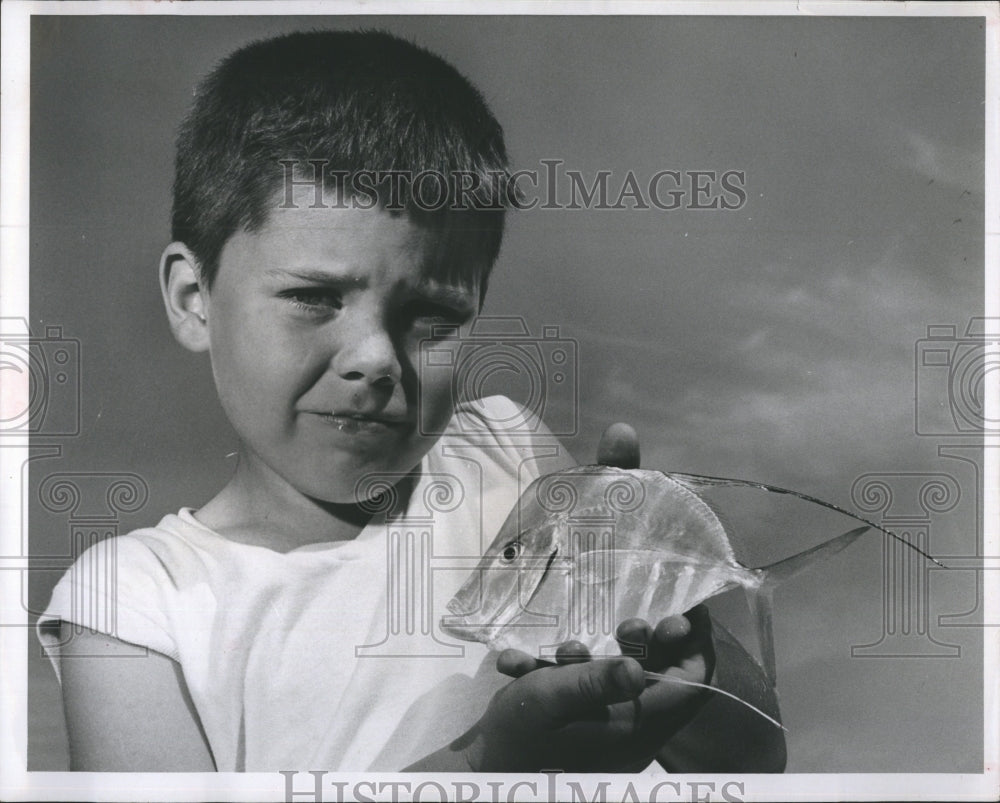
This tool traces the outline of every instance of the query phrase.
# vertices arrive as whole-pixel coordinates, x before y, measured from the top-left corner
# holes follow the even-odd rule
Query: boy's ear
[[[178,342],[191,351],[199,352],[208,350],[210,344],[208,324],[208,295],[200,284],[197,260],[183,243],[173,242],[166,247],[160,261],[159,274],[161,291],[170,327]]]

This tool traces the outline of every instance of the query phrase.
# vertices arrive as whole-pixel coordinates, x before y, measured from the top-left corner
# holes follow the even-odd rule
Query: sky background
[[[235,440],[214,397],[207,357],[184,352],[169,336],[155,278],[160,251],[168,241],[173,138],[197,81],[221,56],[256,37],[309,27],[379,27],[409,37],[450,60],[480,88],[503,126],[514,167],[539,170],[540,159],[559,159],[588,178],[610,169],[614,189],[629,170],[647,179],[659,170],[745,170],[747,202],[740,210],[534,210],[512,214],[484,314],[523,316],[533,333],[554,325],[579,354],[576,394],[556,394],[545,417],[558,422],[577,409],[580,430],[564,440],[579,461],[591,461],[602,428],[623,419],[640,431],[644,467],[749,478],[794,488],[851,508],[854,479],[872,471],[898,475],[895,513],[921,508],[904,497],[908,473],[950,474],[961,489],[960,504],[931,520],[931,550],[944,556],[976,553],[977,474],[969,463],[938,455],[939,446],[972,442],[948,420],[948,381],[939,368],[915,367],[915,348],[930,325],[951,324],[962,334],[970,316],[983,315],[984,28],[978,19],[904,19],[621,17],[279,18],[35,18],[32,45],[31,148],[31,325],[36,333],[56,324],[82,345],[81,435],[63,442],[63,456],[32,464],[31,554],[65,554],[67,524],[35,503],[39,482],[55,471],[129,472],[142,476],[151,491],[147,505],[119,523],[121,533],[212,497],[228,474]],[[779,685],[789,744],[789,772],[978,771],[982,760],[981,629],[939,626],[937,616],[976,610],[975,578],[971,572],[932,573],[925,590],[931,629],[911,658],[851,658],[851,646],[878,642],[883,631],[882,545],[875,535],[777,592],[775,616]],[[717,497],[744,563],[755,566],[793,553],[851,527],[850,520],[783,500],[740,493]],[[65,767],[65,743],[54,675],[32,650],[31,768]],[[933,437],[914,434],[916,374],[927,392],[916,404],[940,424]],[[31,610],[42,609],[57,574],[38,571],[28,593]],[[483,390],[517,395],[522,377],[500,376]],[[743,636],[740,604],[724,599],[718,610]]]

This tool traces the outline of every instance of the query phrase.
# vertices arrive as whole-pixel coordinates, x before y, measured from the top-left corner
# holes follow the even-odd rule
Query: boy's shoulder
[[[146,560],[160,562],[168,554],[175,560],[200,561],[199,555],[210,549],[215,541],[225,542],[223,538],[197,520],[193,508],[183,507],[178,512],[165,514],[155,525],[141,527],[119,536],[107,539],[98,546],[135,561]]]
[[[457,404],[447,432],[454,435],[469,435],[490,437],[503,444],[530,445],[535,443],[544,445],[559,443],[538,412],[503,395],[494,395],[464,401]]]
[[[538,429],[540,418],[527,408],[502,394],[462,401],[456,405],[452,421],[452,429],[461,432],[488,432],[498,436],[506,434],[530,434]]]
[[[60,622],[73,623],[77,628],[114,636],[124,642],[152,649],[178,661],[179,653],[168,613],[175,605],[177,594],[205,587],[201,581],[207,563],[197,551],[193,534],[196,528],[193,517],[187,522],[177,514],[169,514],[156,525],[105,539],[91,545],[80,554],[53,589],[48,606],[36,622],[39,639],[52,660],[58,677],[60,646],[58,627]]]
[[[175,593],[198,585],[220,561],[218,556],[213,556],[226,542],[196,521],[192,510],[185,508],[174,514],[167,514],[156,524],[104,539],[91,545],[76,557],[53,591],[52,605],[64,597],[73,610],[82,615],[80,599],[86,602],[92,616],[102,618],[131,605],[146,617],[155,617],[156,606]]]
[[[148,569],[141,577],[162,574],[172,580],[177,580],[171,567],[186,566],[193,568],[204,566],[203,552],[211,548],[212,539],[222,539],[196,521],[192,509],[184,508],[177,513],[165,515],[157,524],[136,529],[123,534],[107,538],[91,545],[77,557],[70,571],[76,573],[79,579],[86,577],[96,578],[106,574],[118,583],[137,576],[121,570],[141,565]]]
[[[487,461],[497,463],[516,477],[526,468],[531,478],[574,465],[575,462],[560,442],[550,431],[537,413],[505,396],[495,395],[462,402],[456,406],[454,415],[442,440],[432,454],[448,454],[456,444],[462,444],[467,455],[469,449],[478,449]]]

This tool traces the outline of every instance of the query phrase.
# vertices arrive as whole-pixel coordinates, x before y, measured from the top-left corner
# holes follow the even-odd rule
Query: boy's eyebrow
[[[363,277],[347,273],[335,273],[319,269],[303,267],[290,269],[282,268],[272,268],[265,271],[265,276],[272,278],[280,278],[285,279],[289,278],[321,284],[344,286],[345,285],[367,285],[367,280]]]
[[[280,268],[272,268],[265,271],[265,275],[271,278],[292,279],[339,287],[365,287],[368,283],[368,278],[349,273],[337,273],[319,269],[305,267],[292,269]],[[413,292],[431,300],[463,309],[467,308],[474,311],[477,303],[477,297],[474,290],[430,280],[422,280],[412,287]]]

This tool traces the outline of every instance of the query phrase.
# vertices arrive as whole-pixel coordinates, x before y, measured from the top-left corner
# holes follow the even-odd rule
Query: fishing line
[[[646,679],[656,682],[665,681],[704,689],[721,694],[743,705],[784,731],[788,730],[781,723],[750,703],[731,693],[721,688],[693,681],[683,679],[667,674],[661,674],[645,670],[644,675]]]
[[[752,704],[724,689],[699,682],[682,679],[672,675],[658,673],[648,670],[643,670],[645,679],[654,683],[662,681],[699,688],[721,694],[735,701],[748,708],[777,727],[787,732],[787,728],[780,722]],[[559,666],[559,664],[543,659],[535,659],[538,665],[549,667]]]

